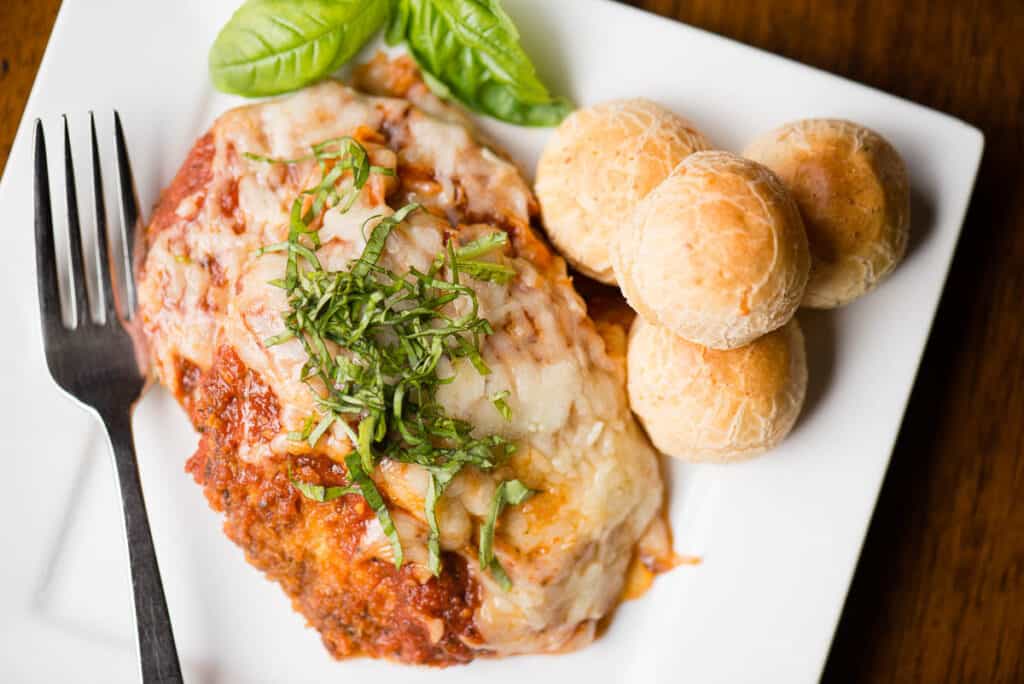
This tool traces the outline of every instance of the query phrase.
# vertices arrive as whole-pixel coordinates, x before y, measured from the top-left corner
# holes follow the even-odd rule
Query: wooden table
[[[904,682],[1024,682],[1024,165],[1024,8],[1019,0],[755,0],[739,3],[716,0],[642,0],[634,4],[865,83],[958,116],[984,130],[987,140],[982,170],[946,290],[826,670],[825,681]],[[60,0],[0,3],[0,168],[4,164]]]

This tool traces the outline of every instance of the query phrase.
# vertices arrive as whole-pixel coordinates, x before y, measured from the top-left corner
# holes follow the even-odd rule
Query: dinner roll
[[[714,350],[686,341],[664,328],[638,317],[631,330],[628,349],[628,389],[631,406],[645,427],[654,445],[665,454],[691,462],[730,462],[751,458],[779,444],[790,431],[796,421],[805,397],[807,370],[803,335],[795,319],[744,347],[724,351]]]
[[[619,284],[629,302],[639,314],[690,341],[718,350],[740,347],[788,322],[802,299],[810,264],[807,242],[799,212],[778,178],[768,168],[725,151],[704,151],[689,156],[639,204],[633,221],[627,224],[613,248],[613,262]]]
[[[630,219],[638,201],[669,175],[672,169],[690,153],[710,147],[708,141],[688,122],[648,100],[630,99],[609,102],[574,112],[562,123],[545,149],[537,167],[536,188],[545,227],[552,242],[571,264],[581,272],[604,283],[615,284],[615,277],[610,263],[609,244],[615,241],[621,225]]]
[[[749,146],[744,154],[774,170],[787,186],[797,203],[803,217],[812,256],[812,269],[803,304],[815,308],[829,308],[844,305],[871,289],[893,270],[903,257],[908,241],[910,221],[910,194],[906,168],[897,151],[880,135],[864,127],[843,120],[809,119],[788,124],[761,137]]]

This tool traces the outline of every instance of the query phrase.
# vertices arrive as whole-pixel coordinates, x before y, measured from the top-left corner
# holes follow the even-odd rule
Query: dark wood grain
[[[60,4],[60,0],[0,0],[0,174],[4,169],[21,116]]]
[[[719,0],[639,0],[633,4],[871,85],[965,119],[985,131],[987,146],[981,174],[937,319],[826,670],[825,681],[896,682],[1024,682],[1024,167],[1024,7],[1019,0],[754,0],[742,3]],[[0,2],[0,26],[18,28],[0,31],[0,166],[4,163],[59,2],[55,0]]]

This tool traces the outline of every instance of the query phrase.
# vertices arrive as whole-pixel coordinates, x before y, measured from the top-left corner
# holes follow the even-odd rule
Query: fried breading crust
[[[245,551],[247,560],[283,587],[299,612],[321,633],[323,643],[336,658],[365,654],[416,663],[446,665],[467,662],[473,657],[465,642],[478,639],[471,620],[479,595],[460,556],[445,553],[443,574],[422,584],[410,564],[401,569],[360,552],[359,544],[364,526],[374,515],[362,497],[353,494],[325,504],[307,500],[289,483],[288,470],[296,479],[330,486],[346,483],[344,469],[324,457],[312,456],[271,460],[255,465],[241,461],[236,455],[243,430],[277,431],[278,400],[254,372],[244,366],[230,347],[220,347],[212,368],[202,374],[188,399],[193,423],[202,431],[199,446],[185,468],[203,488],[211,507],[225,515],[224,532]]]

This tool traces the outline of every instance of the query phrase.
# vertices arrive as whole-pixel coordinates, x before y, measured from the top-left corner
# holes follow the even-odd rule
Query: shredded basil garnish
[[[437,520],[436,513],[437,503],[452,480],[463,466],[455,460],[444,465],[428,468],[430,475],[425,501],[425,514],[428,524],[429,531],[428,542],[428,567],[435,576],[439,575],[441,570],[440,547],[440,531]]]
[[[511,422],[512,418],[512,412],[510,407],[507,402],[510,392],[507,390],[503,390],[491,396],[491,401],[500,414],[506,422]]]
[[[339,486],[326,487],[322,485],[317,485],[295,479],[289,470],[288,476],[291,483],[295,488],[307,498],[319,502],[330,502],[348,494],[357,494],[361,492],[358,487],[350,486],[343,487]]]
[[[485,471],[494,469],[516,450],[513,443],[499,434],[475,436],[473,424],[450,416],[436,398],[438,386],[452,379],[438,376],[439,361],[465,359],[482,375],[490,372],[481,354],[481,339],[492,332],[489,322],[480,316],[476,291],[459,279],[465,276],[484,281],[509,283],[517,271],[500,259],[500,250],[509,243],[507,234],[497,231],[460,246],[452,239],[424,273],[414,268],[401,275],[380,265],[389,235],[421,207],[409,203],[391,215],[372,217],[363,224],[363,235],[374,220],[361,255],[340,271],[326,271],[315,253],[320,246],[318,219],[327,210],[348,211],[373,173],[394,173],[371,165],[367,151],[355,139],[345,136],[314,145],[309,156],[286,160],[246,154],[249,160],[267,163],[296,163],[316,159],[322,181],[298,195],[291,208],[288,240],[261,248],[257,253],[288,252],[285,277],[271,283],[287,292],[288,309],[282,316],[285,330],[263,341],[268,346],[297,339],[308,356],[301,375],[314,392],[319,414],[308,417],[302,430],[288,434],[290,439],[306,442],[312,449],[334,424],[343,427],[355,449],[344,458],[353,487],[329,488],[291,481],[307,498],[324,502],[358,491],[376,515],[393,549],[396,568],[402,565],[404,554],[389,510],[371,475],[383,458],[424,467],[430,473],[424,511],[428,526],[429,569],[436,575],[441,572],[440,537],[436,508],[447,487],[464,466],[474,466]],[[517,480],[498,486],[505,495],[481,530],[481,564],[496,576],[504,574],[490,550],[494,525],[502,507],[525,499]],[[491,397],[504,419],[511,420],[507,390]],[[342,194],[336,187],[348,172],[351,176],[351,186]]]
[[[349,454],[345,460],[350,476],[357,485],[367,503],[377,516],[385,535],[389,540],[393,550],[395,568],[400,568],[403,563],[403,552],[398,535],[385,502],[369,475],[364,472],[358,454]]]
[[[495,529],[498,518],[506,505],[518,505],[537,493],[530,489],[520,481],[515,479],[504,481],[499,484],[495,491],[489,514],[480,531],[478,555],[480,566],[485,569],[489,570],[501,587],[506,591],[511,588],[512,582],[494,554],[493,548]]]

